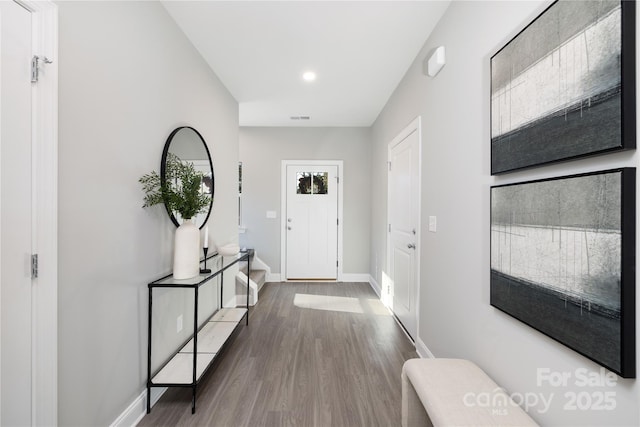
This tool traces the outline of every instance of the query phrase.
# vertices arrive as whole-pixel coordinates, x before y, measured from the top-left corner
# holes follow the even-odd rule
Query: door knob
[[[291,223],[292,222],[292,218],[288,218],[287,221],[287,222]]]
[[[409,244],[408,243],[407,248],[411,249],[415,249],[416,248],[415,244]]]
[[[289,230],[293,229],[289,226],[286,228]]]

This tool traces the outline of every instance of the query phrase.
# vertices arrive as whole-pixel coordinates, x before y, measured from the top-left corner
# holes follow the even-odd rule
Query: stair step
[[[250,296],[249,300],[251,305],[255,305],[258,299],[258,295],[253,295],[260,292],[265,283],[266,275],[266,270],[252,270],[250,279],[253,284],[250,289]],[[244,272],[244,279],[236,278],[236,296],[238,299],[238,304],[243,305],[246,300],[247,285],[246,280],[246,269]]]
[[[252,267],[250,279],[261,285],[260,281],[263,281],[266,277],[266,272],[265,270],[257,269],[253,269]],[[247,263],[243,261],[240,265],[239,271],[245,274],[246,276],[248,270]]]
[[[265,283],[266,273],[264,270],[258,270],[254,275],[253,270],[250,278],[252,282],[256,284],[259,291]],[[246,282],[236,281],[236,289],[238,293],[246,293]]]
[[[264,284],[266,277],[266,271],[264,270],[252,270],[251,272],[250,279],[255,282],[258,286],[259,288]]]

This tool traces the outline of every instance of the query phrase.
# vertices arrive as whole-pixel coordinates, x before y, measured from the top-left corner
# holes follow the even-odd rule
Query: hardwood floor
[[[272,283],[265,285],[257,305],[250,312],[249,326],[244,326],[219,361],[217,367],[206,374],[199,386],[195,414],[191,415],[191,389],[169,389],[138,426],[176,425],[193,426],[399,426],[401,418],[401,366],[406,359],[418,357],[413,346],[367,283]]]

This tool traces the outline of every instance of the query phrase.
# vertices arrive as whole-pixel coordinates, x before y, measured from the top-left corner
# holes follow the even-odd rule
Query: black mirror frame
[[[166,181],[166,161],[170,145],[174,137],[180,130],[189,129],[195,132],[201,140],[207,155],[212,176],[212,188],[211,199],[206,217],[199,229],[202,229],[207,223],[212,211],[213,201],[215,193],[215,175],[211,155],[207,145],[201,134],[194,128],[190,126],[182,126],[173,130],[167,139],[164,146],[161,160],[160,175],[161,183],[164,185]],[[165,204],[165,208],[171,220],[177,228],[180,225],[174,215]]]

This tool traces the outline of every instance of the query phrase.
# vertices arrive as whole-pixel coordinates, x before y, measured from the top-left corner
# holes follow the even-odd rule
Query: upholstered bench
[[[488,375],[472,362],[460,359],[411,359],[404,363],[402,371],[402,427],[433,426],[534,426],[538,425]]]

